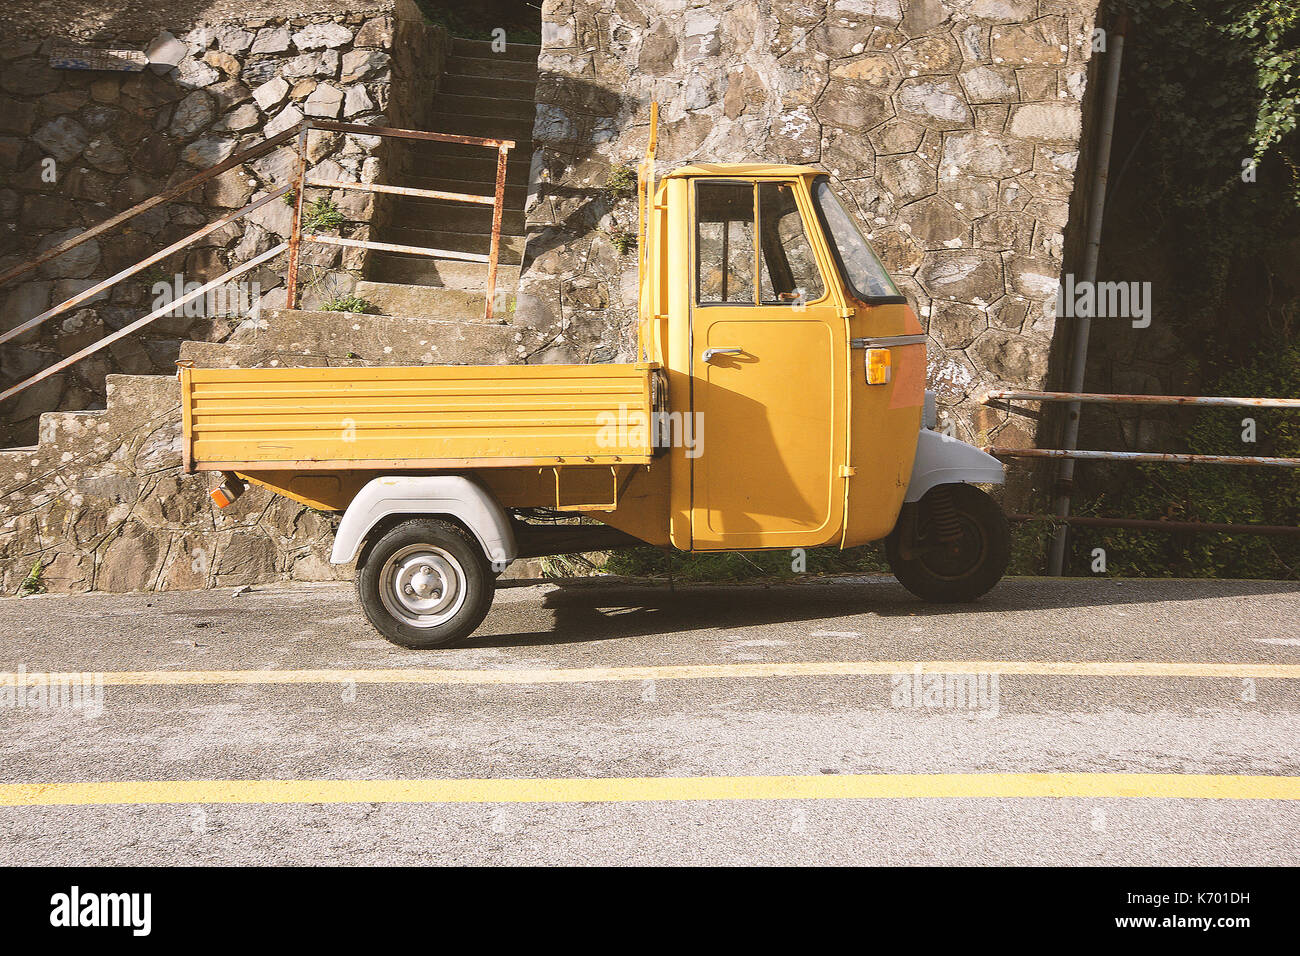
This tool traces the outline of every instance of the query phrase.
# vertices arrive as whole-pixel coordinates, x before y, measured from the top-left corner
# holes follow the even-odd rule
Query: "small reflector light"
[[[888,348],[868,348],[866,352],[866,380],[868,385],[881,385],[889,383],[891,379],[891,354]]]
[[[224,481],[215,489],[210,492],[210,497],[218,508],[224,509],[234,502],[247,488],[247,483],[236,475],[229,473],[224,473]]]

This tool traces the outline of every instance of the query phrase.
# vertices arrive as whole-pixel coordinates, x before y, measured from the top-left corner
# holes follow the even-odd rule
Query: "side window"
[[[785,304],[798,304],[815,300],[824,294],[824,286],[796,202],[792,185],[784,183],[760,183],[758,187],[759,221],[760,225],[761,303],[766,305]]]
[[[754,192],[752,184],[701,182],[696,185],[696,295],[698,304],[753,304],[755,300],[754,274],[755,268]]]

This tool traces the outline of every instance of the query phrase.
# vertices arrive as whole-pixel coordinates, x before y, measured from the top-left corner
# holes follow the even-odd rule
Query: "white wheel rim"
[[[387,559],[380,574],[379,589],[381,601],[391,615],[405,623],[418,628],[432,628],[442,625],[454,617],[464,604],[467,593],[467,579],[460,562],[444,549],[425,544],[413,544],[400,549]]]

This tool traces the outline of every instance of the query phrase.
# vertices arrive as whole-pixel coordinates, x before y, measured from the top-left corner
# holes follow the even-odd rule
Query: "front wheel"
[[[905,506],[898,523],[886,540],[886,554],[896,577],[914,595],[931,602],[971,602],[989,591],[1002,577],[1009,561],[1010,549],[1009,525],[999,506],[989,495],[968,484],[945,484],[933,488],[914,504]]]
[[[423,649],[447,646],[469,635],[481,623],[491,604],[495,583],[488,563],[477,541],[460,526],[440,519],[418,518],[401,522],[365,548],[356,580],[359,599],[368,620],[389,641],[408,648]]]

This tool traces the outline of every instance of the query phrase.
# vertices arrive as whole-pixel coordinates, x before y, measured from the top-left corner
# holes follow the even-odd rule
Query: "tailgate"
[[[650,420],[653,363],[580,365],[210,369],[181,366],[180,373],[186,470],[226,470],[401,467],[437,468],[604,463],[648,463],[652,457]]]

